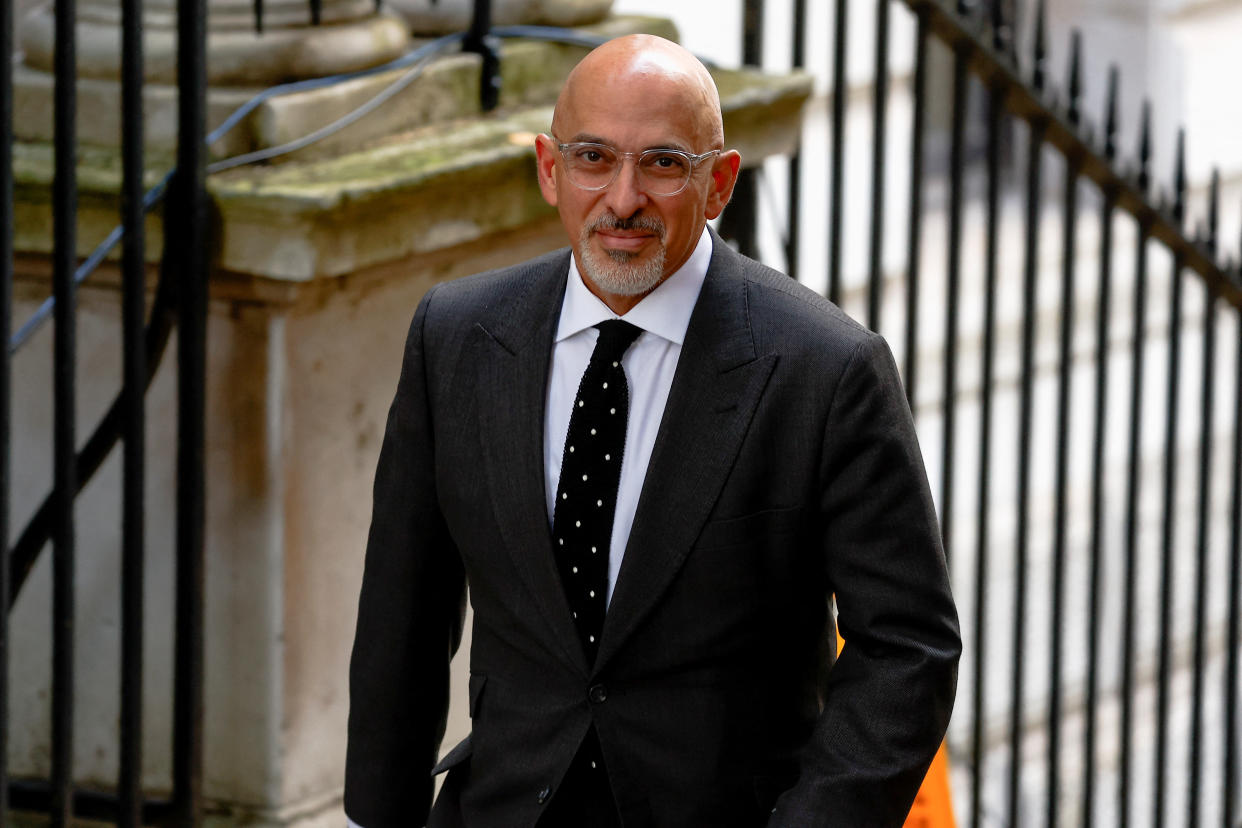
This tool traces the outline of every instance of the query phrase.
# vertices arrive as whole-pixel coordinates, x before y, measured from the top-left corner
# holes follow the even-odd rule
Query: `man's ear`
[[[740,154],[735,150],[727,150],[717,156],[711,170],[711,186],[705,208],[705,217],[710,220],[718,217],[730,200],[740,167]]]
[[[537,160],[537,172],[540,189],[545,200],[553,207],[557,206],[556,170],[555,161],[559,153],[551,136],[544,134],[536,136],[535,145]]]

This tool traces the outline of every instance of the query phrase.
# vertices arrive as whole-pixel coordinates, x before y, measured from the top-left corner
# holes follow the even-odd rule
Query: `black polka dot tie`
[[[589,663],[594,662],[606,609],[610,543],[625,440],[628,411],[628,387],[621,363],[622,355],[641,333],[640,329],[619,319],[597,324],[600,333],[573,406],[564,452],[554,511],[553,532],[557,564],[570,607]]]

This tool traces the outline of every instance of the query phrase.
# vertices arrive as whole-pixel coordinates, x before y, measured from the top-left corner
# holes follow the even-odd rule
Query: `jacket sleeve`
[[[837,601],[839,630],[846,643],[821,692],[822,713],[803,752],[798,782],[778,800],[771,825],[901,826],[947,727],[955,691],[960,638],[937,521],[910,413],[891,354],[881,338],[870,333],[854,350],[833,394],[824,441],[821,472],[824,567]]]
[[[425,332],[434,289],[421,301],[408,334],[397,392],[390,409],[375,478],[373,514],[368,538],[355,639],[350,667],[350,701],[344,806],[350,820],[368,828],[425,824],[434,787],[430,772],[445,731],[448,703],[449,663],[461,639],[465,602],[465,578],[461,562],[438,507],[434,468],[433,421],[430,403]]]

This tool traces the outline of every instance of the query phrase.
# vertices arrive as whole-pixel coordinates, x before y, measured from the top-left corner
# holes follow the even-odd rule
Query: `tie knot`
[[[595,326],[600,332],[595,348],[595,354],[597,358],[615,361],[619,359],[643,331],[637,326],[619,319],[614,319],[601,322]]]

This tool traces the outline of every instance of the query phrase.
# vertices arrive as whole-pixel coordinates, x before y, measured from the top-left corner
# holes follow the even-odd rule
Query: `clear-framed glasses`
[[[697,155],[676,149],[650,149],[639,152],[623,152],[604,144],[588,142],[557,143],[566,173],[571,183],[580,188],[591,191],[603,190],[615,181],[626,158],[634,158],[638,186],[647,194],[659,196],[673,196],[685,189],[696,166],[705,159],[719,154],[721,150],[713,150]]]

